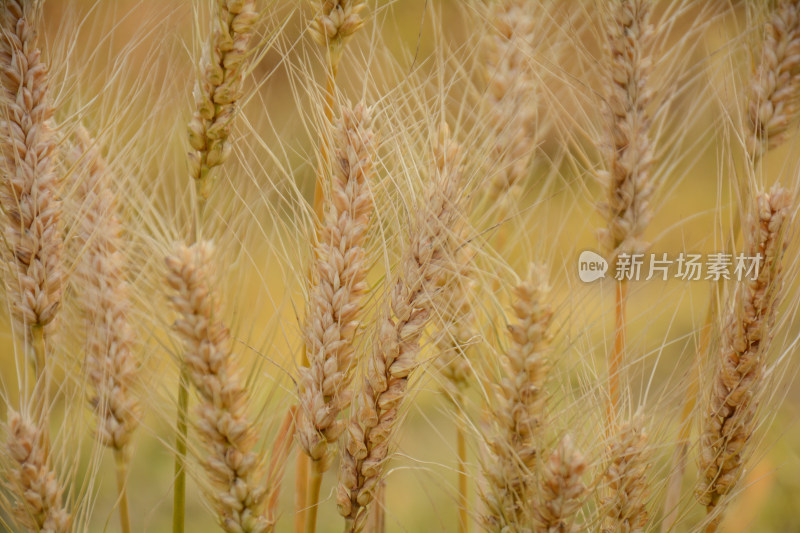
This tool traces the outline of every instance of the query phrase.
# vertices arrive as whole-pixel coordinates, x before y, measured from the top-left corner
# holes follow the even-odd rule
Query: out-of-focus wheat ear
[[[213,178],[212,169],[222,164],[230,155],[231,147],[228,141],[238,104],[242,97],[244,77],[249,64],[249,43],[253,34],[253,29],[259,17],[254,0],[216,0],[212,26],[199,68],[199,72],[194,91],[195,111],[188,128],[190,144],[193,150],[189,155],[191,177],[195,180],[201,199],[208,199]]]
[[[19,413],[9,410],[6,447],[4,451],[5,473],[3,483],[15,497],[15,514],[19,525],[33,532],[46,533],[68,533],[71,529],[71,518],[62,498],[64,490],[51,465],[48,451],[47,436],[34,421]]]
[[[368,515],[367,507],[373,500],[382,478],[392,441],[391,437],[406,393],[409,376],[416,369],[421,337],[441,296],[452,263],[463,215],[460,207],[465,195],[459,145],[451,140],[447,126],[441,130],[434,152],[436,162],[433,178],[422,205],[411,224],[398,272],[394,276],[383,304],[383,310],[377,322],[375,342],[366,364],[365,374],[360,394],[351,410],[351,416],[343,440],[337,502],[340,513],[346,518],[346,531],[357,532],[363,529]]]
[[[77,130],[75,145],[71,155],[74,164],[77,199],[80,204],[80,217],[76,224],[76,240],[82,252],[76,267],[77,294],[86,325],[86,357],[87,373],[95,392],[90,400],[97,412],[99,438],[104,445],[119,451],[124,451],[138,423],[140,409],[139,402],[132,389],[135,385],[138,367],[134,354],[135,342],[134,333],[129,321],[131,309],[128,285],[126,279],[123,228],[117,212],[117,198],[113,188],[113,176],[94,141],[84,128]]]
[[[581,478],[586,469],[586,464],[582,455],[573,445],[571,438],[567,435],[561,441],[544,466],[542,472],[537,503],[534,511],[536,516],[537,524],[535,531],[539,533],[565,533],[576,532],[582,529],[574,524],[575,516],[582,506],[587,493],[587,489]]]
[[[486,457],[482,462],[482,477],[481,498],[485,507],[480,520],[489,531],[519,530],[534,521],[530,504],[535,496],[535,465],[538,452],[538,433],[542,424],[545,397],[543,389],[547,370],[547,359],[551,343],[549,328],[553,314],[548,298],[549,290],[543,268],[532,266],[529,278],[514,288],[512,307],[517,323],[509,325],[510,343],[503,360],[503,375],[496,388],[495,401],[489,407],[495,426],[487,439]]]
[[[60,304],[62,289],[62,272],[61,259],[62,239],[60,222],[61,204],[58,194],[58,181],[54,168],[55,136],[52,127],[53,110],[50,99],[48,73],[37,44],[37,35],[33,24],[34,2],[19,0],[4,0],[0,14],[0,168],[3,174],[0,201],[5,218],[4,235],[11,278],[6,283],[14,318],[21,323],[27,335],[29,328],[41,328],[52,321]]]
[[[648,83],[651,66],[649,50],[653,37],[653,28],[649,22],[652,0],[614,0],[612,8],[612,17],[608,24],[609,64],[606,101],[608,108],[608,137],[602,148],[605,155],[605,173],[601,176],[607,183],[607,199],[598,206],[606,219],[607,227],[600,231],[601,242],[612,257],[622,252],[631,253],[641,250],[646,244],[639,240],[651,217],[650,199],[654,189],[650,168],[654,159],[649,130],[651,122],[648,106],[652,98]]]
[[[704,411],[700,440],[699,469],[700,478],[696,488],[697,498],[713,515],[709,530],[714,531],[722,517],[728,497],[742,473],[748,444],[756,423],[755,416],[763,380],[766,356],[773,331],[782,283],[782,257],[787,245],[787,232],[791,227],[791,200],[787,190],[776,184],[768,193],[761,193],[756,197],[755,208],[750,214],[746,237],[745,257],[758,258],[758,275],[742,281],[733,294],[724,319],[721,344],[707,405]]]
[[[620,425],[613,436],[606,455],[608,463],[603,478],[603,489],[605,493],[601,501],[600,513],[602,522],[601,527],[602,533],[637,532],[644,531],[648,522],[648,514],[646,506],[649,495],[647,472],[650,467],[650,460],[647,448],[647,437],[639,418]]]
[[[490,198],[494,200],[502,196],[510,198],[528,169],[535,146],[536,108],[535,77],[531,64],[534,53],[534,32],[536,11],[529,0],[500,0],[492,6],[489,17],[489,32],[484,40],[486,52],[486,66],[485,73],[488,83],[486,102],[493,143],[491,155],[493,168],[497,169],[489,185]]]
[[[609,59],[606,101],[608,113],[607,139],[601,145],[605,160],[600,179],[606,182],[607,198],[597,206],[606,219],[606,227],[598,232],[601,244],[605,248],[610,262],[615,263],[618,254],[642,252],[647,245],[640,239],[652,216],[650,201],[654,188],[650,169],[653,159],[653,151],[649,134],[651,119],[648,108],[652,95],[647,81],[652,66],[649,51],[653,37],[653,29],[649,22],[652,0],[614,0],[610,8],[611,13],[607,29]],[[613,425],[619,408],[620,376],[623,367],[626,341],[626,313],[627,285],[624,279],[616,282],[615,299],[615,339],[608,366],[609,391],[608,422],[609,429]]]
[[[352,109],[344,109],[336,132],[330,198],[315,255],[315,265],[304,327],[304,338],[309,366],[301,369],[301,388],[297,427],[297,438],[304,451],[314,460],[316,468],[325,471],[330,467],[332,447],[346,425],[338,418],[340,413],[349,406],[352,396],[351,386],[355,333],[359,327],[363,295],[368,291],[365,279],[368,263],[363,243],[373,211],[370,183],[374,179],[375,135],[372,129],[370,109],[362,104]]]
[[[184,345],[184,359],[188,369],[188,375],[201,397],[196,412],[196,428],[206,449],[203,464],[213,488],[212,497],[223,529],[231,533],[259,533],[270,530],[272,526],[265,515],[267,489],[262,482],[263,459],[254,451],[258,430],[247,416],[248,393],[241,384],[240,372],[231,353],[229,332],[220,319],[220,311],[215,289],[214,273],[211,261],[213,255],[210,243],[200,242],[191,246],[179,245],[167,260],[167,283],[172,290],[171,301],[179,316],[174,325]]]
[[[800,95],[800,0],[780,0],[765,26],[765,33],[759,60],[751,82],[747,109],[749,121],[746,141],[751,157],[758,157],[766,150],[773,148],[785,141],[790,129],[795,123],[798,115]]]
[[[139,422],[140,405],[134,391],[139,367],[134,354],[135,346],[134,332],[129,322],[131,305],[126,275],[123,229],[117,213],[117,198],[113,188],[112,176],[98,148],[85,129],[79,127],[71,157],[75,169],[76,195],[80,210],[76,226],[76,242],[82,251],[75,270],[76,292],[86,328],[85,361],[88,377],[93,390],[90,400],[97,417],[97,431],[100,442],[114,450],[118,476],[120,518],[123,532],[127,533],[131,530],[125,489],[128,465],[129,441]]]

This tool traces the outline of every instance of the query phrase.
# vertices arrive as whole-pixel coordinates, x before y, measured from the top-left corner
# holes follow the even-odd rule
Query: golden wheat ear
[[[266,517],[267,489],[262,480],[263,460],[254,450],[259,431],[247,416],[248,393],[241,383],[240,372],[231,354],[229,332],[220,319],[220,308],[214,289],[214,273],[211,261],[213,250],[208,242],[200,242],[188,247],[181,244],[167,260],[168,273],[167,283],[172,290],[171,301],[179,316],[174,326],[184,345],[184,357],[190,379],[197,390],[201,400],[196,410],[197,419],[196,427],[207,454],[202,464],[212,484],[212,499],[218,514],[220,525],[229,533],[262,533],[271,529],[272,525]]]
[[[586,463],[582,455],[575,447],[570,436],[566,435],[552,453],[543,467],[537,503],[534,512],[537,522],[537,532],[544,533],[569,533],[579,531],[583,529],[575,524],[575,516],[581,508],[588,490],[581,479],[586,469]]]
[[[695,489],[698,499],[713,515],[708,531],[716,530],[730,495],[743,470],[748,445],[757,421],[755,415],[764,379],[765,360],[773,332],[782,283],[782,257],[787,245],[787,232],[791,227],[791,200],[787,190],[776,184],[770,191],[757,195],[755,209],[750,214],[749,226],[746,235],[746,256],[758,260],[758,275],[744,281],[736,287],[724,319],[721,344],[703,420],[698,463],[700,478]]]
[[[622,531],[644,531],[649,520],[647,504],[650,493],[647,475],[651,465],[647,446],[649,441],[639,418],[619,425],[612,437],[607,452],[607,463],[603,478],[603,486],[604,494],[600,502],[601,527],[602,533],[614,533]]]
[[[412,224],[399,269],[389,289],[381,316],[376,324],[376,341],[367,362],[360,395],[351,413],[342,449],[337,502],[340,514],[346,518],[346,531],[357,532],[362,530],[368,518],[367,507],[373,500],[381,482],[401,405],[406,395],[409,377],[418,364],[416,359],[420,349],[420,340],[445,285],[452,262],[456,239],[463,217],[460,207],[463,197],[463,176],[459,146],[452,140],[446,125],[441,131],[434,153],[435,173],[425,201]]]
[[[496,388],[496,397],[490,410],[497,429],[487,439],[486,457],[482,465],[483,482],[481,496],[485,509],[481,517],[482,523],[491,531],[518,530],[534,520],[529,502],[534,501],[536,488],[536,464],[539,435],[543,420],[544,388],[551,337],[549,329],[553,314],[548,298],[549,289],[542,268],[532,267],[530,278],[514,287],[512,307],[517,322],[509,326],[510,344],[504,357],[503,374]]]

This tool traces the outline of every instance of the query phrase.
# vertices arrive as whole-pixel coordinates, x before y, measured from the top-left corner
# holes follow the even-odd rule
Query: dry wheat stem
[[[58,182],[54,168],[55,138],[52,127],[53,108],[50,102],[48,72],[42,60],[32,19],[34,12],[33,2],[18,0],[5,0],[0,18],[0,100],[2,115],[0,122],[0,169],[3,173],[0,206],[6,218],[4,233],[7,250],[5,255],[12,278],[6,283],[14,319],[21,323],[26,334],[28,328],[44,327],[53,319],[61,301],[62,269],[60,264],[62,243],[60,223],[61,203],[58,197]]]
[[[581,478],[586,469],[586,464],[583,457],[573,444],[568,434],[561,441],[549,458],[543,468],[539,487],[537,503],[535,510],[536,525],[535,532],[540,533],[573,533],[582,529],[574,523],[575,516],[582,506],[585,497],[588,491]]]
[[[194,89],[195,111],[188,127],[190,145],[194,151],[189,153],[190,176],[194,179],[201,199],[208,199],[213,178],[210,170],[220,165],[229,157],[231,145],[228,141],[238,104],[242,97],[244,77],[249,64],[248,48],[258,16],[254,0],[215,0],[216,9],[213,18],[213,24],[200,65],[200,72]]]
[[[372,500],[382,478],[391,443],[391,437],[407,387],[409,377],[417,365],[416,357],[420,349],[420,339],[449,277],[446,273],[452,268],[453,254],[463,219],[461,209],[464,185],[458,146],[451,140],[447,127],[442,127],[435,151],[436,161],[433,179],[424,204],[416,213],[399,267],[386,297],[383,310],[377,323],[375,343],[366,363],[364,380],[359,398],[351,410],[351,418],[343,438],[337,502],[340,512],[346,519],[346,530],[358,532],[364,527],[368,515],[367,507]]]
[[[189,246],[179,245],[172,256],[167,258],[167,282],[173,292],[170,299],[179,316],[175,323],[175,327],[184,345],[184,358],[190,378],[200,396],[196,427],[207,452],[203,465],[212,484],[213,496],[221,527],[231,533],[259,533],[270,530],[272,526],[265,516],[266,490],[262,483],[262,460],[254,450],[258,430],[247,417],[248,394],[241,384],[241,377],[231,352],[229,332],[220,319],[220,309],[214,290],[213,268],[210,262],[213,252],[211,245],[205,241]]]
[[[613,436],[607,452],[608,463],[603,477],[605,494],[602,499],[600,509],[602,523],[601,527],[602,533],[632,533],[644,531],[647,525],[648,517],[646,506],[649,495],[647,472],[650,467],[650,460],[647,448],[647,438],[640,419],[620,424]]]
[[[352,395],[350,387],[354,362],[354,337],[359,327],[363,295],[368,291],[365,279],[368,264],[364,244],[373,209],[370,183],[374,177],[375,138],[371,124],[371,110],[362,104],[352,109],[344,109],[336,132],[329,205],[316,247],[315,264],[303,332],[309,366],[301,369],[301,387],[297,429],[298,442],[315,463],[314,468],[324,471],[329,467],[334,444],[344,428],[344,422],[338,419],[340,413],[349,406]]]
[[[51,466],[48,448],[47,435],[36,422],[21,414],[9,410],[8,435],[5,452],[9,463],[6,467],[7,478],[3,482],[16,498],[14,511],[19,524],[31,531],[42,533],[68,533],[71,529],[71,520],[70,515],[63,501],[63,488]]]
[[[772,336],[782,281],[781,262],[787,241],[785,233],[790,227],[790,199],[788,191],[776,185],[767,193],[761,193],[756,198],[755,210],[751,213],[746,238],[746,256],[761,258],[757,278],[747,280],[738,286],[732,296],[733,300],[725,315],[722,342],[702,426],[699,461],[700,477],[696,490],[699,501],[706,506],[709,513],[719,510],[713,517],[710,528],[715,528],[721,518],[727,498],[743,471],[746,448],[756,423],[755,416],[760,391],[763,386],[766,353]]]
[[[549,327],[552,320],[552,310],[548,301],[549,290],[542,267],[532,267],[529,278],[514,287],[512,308],[517,321],[509,327],[510,343],[503,360],[503,375],[495,390],[495,399],[490,409],[495,426],[487,437],[486,457],[482,462],[482,477],[481,498],[485,508],[480,519],[487,530],[496,532],[525,530],[533,521],[531,503],[535,494],[535,466],[538,450],[538,432],[542,423],[545,396],[543,390],[547,369],[547,358],[551,342]]]

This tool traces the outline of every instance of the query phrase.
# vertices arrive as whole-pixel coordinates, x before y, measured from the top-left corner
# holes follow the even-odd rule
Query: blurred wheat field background
[[[796,118],[800,95],[800,4],[796,1],[551,0],[0,0],[3,277],[0,372],[0,524],[4,531],[88,532],[571,531],[800,531],[795,503],[800,499],[800,390],[795,371],[800,334],[796,224],[800,166]],[[761,273],[755,282],[676,279],[615,281],[614,270],[628,254],[762,253]],[[588,283],[579,278],[579,255],[589,249],[609,261],[607,278]]]

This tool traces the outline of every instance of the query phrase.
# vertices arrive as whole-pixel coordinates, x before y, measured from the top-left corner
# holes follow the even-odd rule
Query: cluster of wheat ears
[[[744,2],[632,0],[584,1],[513,0],[425,2],[346,0],[211,0],[184,3],[195,13],[191,37],[169,46],[169,5],[150,19],[135,18],[136,6],[115,24],[104,0],[75,17],[80,1],[0,0],[0,189],[5,361],[1,368],[0,524],[7,532],[148,531],[222,530],[232,533],[343,531],[569,532],[718,531],[740,503],[775,410],[791,389],[790,357],[800,336],[793,323],[800,301],[791,282],[800,167],[795,131],[800,102],[800,1]],[[621,258],[669,246],[670,217],[660,209],[671,202],[681,219],[708,216],[692,246],[758,258],[756,274],[748,278],[674,283],[612,279]],[[584,285],[577,279],[577,246],[585,229],[610,265],[607,279]],[[692,294],[692,308],[640,287],[659,286]],[[412,11],[414,37],[400,47],[390,38]],[[434,513],[408,507],[420,490],[433,493]],[[122,25],[139,37],[109,56]],[[194,66],[188,84],[172,56],[188,53]],[[711,190],[691,173],[712,158]],[[154,520],[150,492],[172,518]],[[649,346],[640,330],[653,328],[659,341]],[[134,49],[152,43],[143,67]],[[430,442],[439,442],[445,454],[424,455]],[[99,34],[89,52],[78,35]]]

